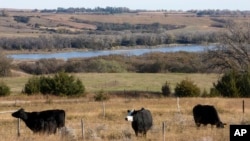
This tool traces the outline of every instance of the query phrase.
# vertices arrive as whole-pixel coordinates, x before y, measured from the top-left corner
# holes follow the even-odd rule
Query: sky
[[[27,9],[57,9],[58,7],[67,8],[71,7],[78,8],[91,8],[100,7],[104,8],[108,6],[115,7],[126,7],[132,10],[140,9],[147,10],[163,10],[161,9],[168,10],[189,10],[193,9],[197,10],[214,9],[218,9],[222,10],[226,9],[231,10],[250,10],[250,0],[0,0],[0,8],[4,8]]]

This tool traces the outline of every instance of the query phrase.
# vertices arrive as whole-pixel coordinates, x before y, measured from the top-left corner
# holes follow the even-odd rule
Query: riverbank
[[[23,50],[25,49],[19,50],[6,50],[2,49],[1,51],[5,53],[4,54],[8,55],[19,54],[46,54],[57,53],[74,52],[95,51],[100,51],[102,50],[94,50],[83,48],[82,49],[76,48],[69,48],[57,49],[53,48],[51,49],[46,49],[28,50]],[[157,48],[168,47],[185,46],[212,46],[216,45],[215,43],[213,44],[164,44],[153,46],[117,46],[113,47],[110,49],[104,49],[103,51],[118,50],[122,50],[139,49],[148,49]]]
[[[36,59],[34,60],[41,59],[46,58],[46,59],[50,58],[63,59],[65,60],[73,58],[88,58],[101,56],[114,55],[136,56],[142,55],[147,53],[160,52],[166,53],[167,52],[178,52],[182,51],[187,52],[202,52],[212,48],[214,46],[198,45],[161,45],[152,47],[143,46],[145,47],[139,46],[130,48],[126,47],[126,48],[122,47],[118,47],[108,50],[89,50],[71,49],[59,50],[43,52],[44,51],[38,52],[32,52],[26,53],[20,52],[16,54],[8,54],[8,56],[16,60],[21,59]]]

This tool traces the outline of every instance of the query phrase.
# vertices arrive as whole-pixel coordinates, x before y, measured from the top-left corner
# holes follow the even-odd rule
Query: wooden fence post
[[[165,122],[166,121],[162,122],[162,131],[163,137],[163,141],[165,141]]]
[[[83,141],[85,137],[84,132],[85,132],[84,129],[84,124],[83,119],[81,119],[81,123],[82,135],[82,137]]]
[[[18,118],[17,123],[17,135],[19,138],[20,134],[20,118]]]
[[[179,101],[179,97],[177,97],[177,107],[179,113],[180,111],[180,106]]]
[[[104,100],[102,106],[103,104],[103,116],[105,119],[106,106],[105,108],[105,103]]]
[[[243,115],[245,110],[244,100],[242,102],[242,107]]]

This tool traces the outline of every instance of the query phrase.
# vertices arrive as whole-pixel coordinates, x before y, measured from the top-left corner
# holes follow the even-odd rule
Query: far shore
[[[79,51],[91,51],[91,49],[81,48],[82,49],[76,48],[72,48],[54,49],[55,48],[50,49],[46,48],[47,49],[30,50],[2,50],[6,55],[21,54],[34,54],[39,53],[39,54],[43,53],[43,54],[60,53],[68,52]],[[215,45],[213,44],[161,44],[163,45],[149,46],[128,46],[130,47],[124,46],[119,46],[113,47],[109,49],[105,49],[108,50],[118,50],[135,49],[140,49],[147,48],[145,49],[152,48],[170,47],[177,46],[184,46],[199,45],[206,46]]]

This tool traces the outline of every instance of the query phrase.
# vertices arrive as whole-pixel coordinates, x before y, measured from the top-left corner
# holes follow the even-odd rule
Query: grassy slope
[[[59,14],[49,13],[27,12],[22,12],[8,11],[8,17],[0,17],[1,22],[0,27],[1,34],[0,35],[2,37],[28,36],[34,36],[36,37],[40,35],[50,35],[51,33],[42,31],[38,28],[34,28],[34,26],[37,22],[41,25],[41,29],[48,28],[52,28],[56,29],[61,28],[69,29],[73,31],[76,30],[93,29],[97,28],[93,25],[84,23],[77,23],[72,20],[72,18],[76,19],[80,19],[90,21],[114,23],[119,23],[142,24],[160,23],[165,24],[186,25],[186,28],[180,30],[176,30],[176,32],[181,33],[185,32],[208,31],[219,31],[220,29],[212,27],[211,28],[211,24],[215,22],[208,17],[197,17],[194,15],[189,13],[183,14],[170,14],[172,13],[165,14],[160,12],[152,13],[141,13],[119,14],[109,15],[87,14]],[[28,24],[18,23],[14,20],[13,16],[29,16],[30,20]],[[249,18],[236,17],[238,18],[230,18],[239,21],[246,20]],[[175,30],[171,30],[170,33],[175,33]]]
[[[189,73],[191,74],[181,73],[79,73],[75,74],[72,74],[81,80],[85,86],[87,91],[90,92],[98,91],[102,89],[105,91],[112,91],[117,90],[121,91],[126,90],[133,90],[150,91],[154,91],[161,92],[161,86],[167,81],[169,82],[172,90],[173,90],[176,84],[185,79],[189,79],[193,81],[203,91],[205,88],[208,92],[214,82],[216,82],[219,76],[218,74],[195,74]],[[23,75],[19,77],[13,77],[1,78],[1,81],[3,81],[10,87],[13,94],[20,93],[28,79],[33,76],[27,75]]]

